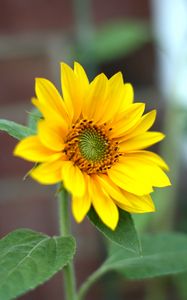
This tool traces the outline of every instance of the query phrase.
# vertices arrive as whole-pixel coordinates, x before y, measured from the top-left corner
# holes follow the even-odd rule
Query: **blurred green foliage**
[[[37,108],[33,108],[28,114],[28,118],[27,123],[28,127],[30,128],[34,131],[36,131],[37,127],[37,125],[38,121],[42,118],[42,114],[40,112]]]
[[[101,27],[95,30],[94,34],[91,41],[91,45],[84,48],[78,49],[78,59],[81,61],[87,61],[88,57],[87,58],[88,54],[92,53],[94,60],[98,63],[106,62],[112,60],[122,57],[131,53],[135,51],[151,40],[151,33],[147,23],[142,21],[132,20],[128,20],[124,21],[113,21],[105,24]]]
[[[20,140],[30,135],[34,134],[34,131],[30,128],[14,122],[12,121],[7,120],[3,119],[0,119],[0,130],[5,132],[9,134],[11,136],[19,140]]]
[[[126,277],[130,279],[140,279],[149,278],[171,274],[175,274],[187,271],[187,261],[186,257],[187,245],[187,237],[185,234],[177,233],[163,233],[161,234],[147,235],[143,235],[141,240],[142,244],[142,254],[138,255],[126,250],[111,243],[109,250],[109,256],[103,265],[103,268],[109,270],[114,270],[119,272]]]

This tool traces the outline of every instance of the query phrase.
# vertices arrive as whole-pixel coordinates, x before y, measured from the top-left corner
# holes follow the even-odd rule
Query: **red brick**
[[[134,18],[141,18],[146,19],[149,17],[150,13],[150,9],[149,4],[151,3],[147,0],[141,0],[143,1],[135,0],[117,0],[119,1],[113,0],[110,1],[106,0],[102,1],[98,0],[94,0],[96,1],[93,1],[93,10],[96,22],[102,23],[109,20],[113,21],[117,19]]]
[[[0,178],[4,178],[10,176],[10,177],[19,176],[21,181],[21,178],[32,168],[33,164],[33,163],[26,162],[25,160],[13,156],[13,150],[15,146],[18,141],[9,136],[8,134],[0,132]]]
[[[0,31],[4,33],[25,32],[31,32],[40,30],[55,29],[61,28],[62,30],[71,24],[72,20],[72,8],[71,1],[65,0],[39,0],[35,1],[31,0],[20,0],[16,1],[8,0],[1,0],[0,19]]]
[[[35,92],[34,87],[36,77],[48,77],[49,73],[49,62],[45,56],[41,57],[32,57],[28,58],[12,59],[0,61],[0,70],[1,102],[1,106],[10,103],[26,102],[30,103],[31,97],[35,96]]]

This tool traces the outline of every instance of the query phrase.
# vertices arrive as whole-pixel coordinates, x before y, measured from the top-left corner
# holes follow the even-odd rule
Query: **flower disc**
[[[90,128],[86,129],[80,134],[79,139],[79,148],[82,155],[86,160],[93,162],[98,162],[102,160],[105,157],[108,144],[107,140],[97,132],[97,130],[93,128]]]

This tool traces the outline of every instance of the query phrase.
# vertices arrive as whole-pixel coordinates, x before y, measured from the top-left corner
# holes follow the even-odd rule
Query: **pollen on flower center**
[[[106,124],[98,125],[94,125],[92,121],[91,122],[85,119],[78,122],[74,125],[72,127],[68,134],[64,151],[70,161],[73,161],[80,169],[88,174],[106,173],[107,169],[110,169],[113,164],[117,161],[120,155],[118,147],[118,142],[114,141],[115,140],[109,138],[109,133],[111,129]]]

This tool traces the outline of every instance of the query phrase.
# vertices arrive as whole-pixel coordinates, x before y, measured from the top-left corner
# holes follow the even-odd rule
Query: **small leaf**
[[[19,140],[20,140],[28,136],[35,134],[35,131],[30,128],[27,127],[16,123],[15,122],[3,119],[0,119],[0,130],[7,132],[9,135]]]
[[[10,300],[32,289],[46,281],[67,264],[72,258],[75,252],[75,243],[73,237],[50,237],[37,232],[25,229],[19,229],[9,234],[0,241],[0,300]]]
[[[37,127],[38,120],[39,121],[42,117],[42,115],[37,108],[33,108],[29,113],[28,118],[28,127],[35,131],[36,131]]]
[[[129,279],[141,279],[179,273],[187,271],[187,235],[174,233],[170,233],[166,234],[150,235],[144,237],[142,240],[142,255],[138,256],[131,252],[113,245],[109,257],[102,266],[103,272],[111,271],[111,270],[119,272]]]
[[[128,250],[136,253],[140,253],[140,245],[139,241],[134,225],[133,221],[130,214],[120,209],[119,210],[119,221],[117,226],[115,230],[113,231],[106,226],[100,219],[93,208],[92,207],[88,214],[90,221],[94,224],[96,228],[100,231],[108,238],[113,242],[118,245]]]

